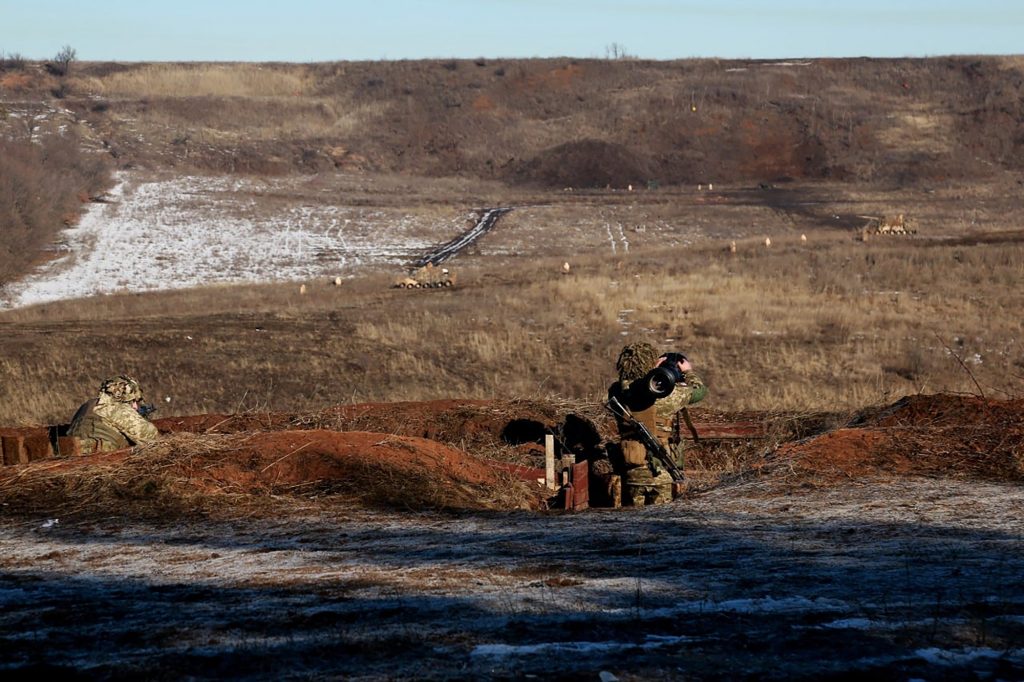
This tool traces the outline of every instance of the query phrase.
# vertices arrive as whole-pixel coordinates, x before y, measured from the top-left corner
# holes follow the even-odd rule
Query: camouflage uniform
[[[160,436],[156,427],[137,412],[131,403],[142,400],[142,393],[137,381],[129,376],[122,375],[103,382],[98,397],[84,402],[72,419],[68,433],[78,439],[83,454],[116,450],[154,441]]]
[[[680,424],[680,410],[690,404],[698,402],[706,396],[707,389],[701,378],[693,371],[684,372],[684,381],[677,384],[672,393],[660,400],[630,396],[629,389],[632,383],[645,377],[655,365],[659,356],[654,347],[646,343],[635,343],[624,346],[616,363],[619,380],[611,385],[608,392],[609,398],[618,398],[648,430],[663,442],[677,466],[682,467],[684,446]],[[668,471],[648,454],[632,425],[620,419],[618,425],[622,460],[620,466],[623,478],[623,503],[638,505],[667,503],[672,500],[672,478]]]

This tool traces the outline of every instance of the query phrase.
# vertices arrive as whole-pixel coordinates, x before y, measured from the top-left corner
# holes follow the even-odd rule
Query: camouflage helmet
[[[653,368],[658,356],[656,349],[651,345],[645,342],[635,342],[623,347],[616,362],[616,368],[620,381],[634,381],[643,377]]]
[[[127,375],[119,375],[119,376],[105,380],[101,385],[100,389],[101,393],[105,393],[118,402],[129,403],[137,400],[141,400],[142,396],[141,388],[137,380]]]

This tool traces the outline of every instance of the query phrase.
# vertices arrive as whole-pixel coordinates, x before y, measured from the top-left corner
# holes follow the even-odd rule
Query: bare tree
[[[630,59],[633,57],[627,53],[625,46],[624,46],[616,42],[614,42],[606,47],[606,57],[610,59],[619,60]]]
[[[77,51],[69,45],[65,45],[56,55],[53,59],[56,74],[62,76],[68,75],[71,63],[77,59]]]

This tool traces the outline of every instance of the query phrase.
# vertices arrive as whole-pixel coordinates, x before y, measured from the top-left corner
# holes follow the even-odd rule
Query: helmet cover
[[[623,347],[616,362],[616,368],[620,381],[635,381],[646,375],[653,367],[658,357],[658,353],[652,345],[645,342],[635,342]]]
[[[121,375],[106,380],[101,384],[100,391],[107,394],[117,402],[130,403],[137,400],[141,400],[142,396],[141,388],[136,379],[126,375]]]

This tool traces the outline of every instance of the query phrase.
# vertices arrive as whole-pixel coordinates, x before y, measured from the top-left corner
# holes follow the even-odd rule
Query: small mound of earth
[[[967,426],[1006,429],[1020,428],[1024,413],[1024,400],[994,400],[973,396],[963,396],[948,394],[906,396],[889,406],[860,412],[851,422],[851,426],[886,427],[948,427]]]
[[[593,139],[587,139],[563,144],[544,150],[531,159],[519,165],[513,172],[512,180],[522,184],[532,184],[556,188],[603,188],[609,186],[621,188],[631,185],[639,185],[654,177],[650,164],[646,159],[622,145]]]
[[[897,476],[925,476],[1007,482],[1024,482],[1024,400],[1003,401],[943,394],[909,396],[887,407],[862,412],[847,426],[808,440],[785,444],[769,456],[766,469],[781,471],[803,483],[828,485],[862,478]]]
[[[182,465],[192,477],[198,476],[219,487],[257,491],[280,491],[304,485],[315,485],[330,489],[359,489],[348,482],[362,483],[385,475],[394,479],[432,479],[433,485],[442,487],[495,485],[497,481],[493,468],[486,463],[452,447],[426,439],[367,432],[340,432],[316,430],[264,432],[232,440],[198,458],[190,458]]]
[[[291,430],[227,435],[175,435],[147,447],[48,462],[47,467],[17,473],[18,487],[0,488],[0,499],[9,510],[38,511],[77,508],[123,508],[177,510],[215,510],[229,505],[240,509],[263,500],[308,500],[326,498],[374,506],[413,509],[505,509],[530,507],[531,490],[501,468],[453,447],[426,439],[358,431]]]
[[[530,440],[543,441],[543,433],[563,430],[561,426],[570,411],[570,406],[544,401],[500,400],[449,400],[442,400],[383,403],[364,403],[334,406],[312,413],[210,414],[156,419],[154,423],[162,433],[230,433],[303,429],[327,429],[337,431],[368,431],[423,438],[453,444],[469,450],[498,443],[518,444]]]

